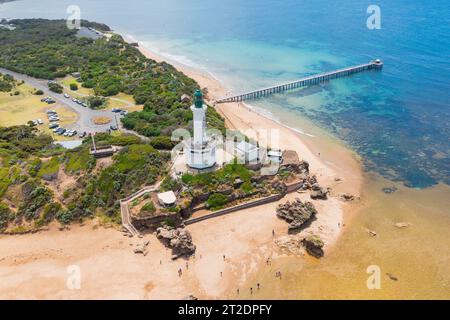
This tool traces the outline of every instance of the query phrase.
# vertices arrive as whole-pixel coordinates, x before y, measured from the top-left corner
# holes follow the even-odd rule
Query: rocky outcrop
[[[394,185],[393,187],[385,187],[381,189],[384,193],[389,194],[393,193],[397,191],[397,189]]]
[[[196,247],[193,243],[191,234],[186,230],[182,228],[173,228],[167,226],[158,228],[156,234],[157,238],[161,240],[166,246],[172,249],[172,259],[176,259],[182,256],[187,256],[191,255],[195,253]]]
[[[139,243],[133,251],[136,254],[144,254],[142,255],[146,256],[148,252],[147,247],[149,245],[149,241],[145,241],[140,244]]]
[[[311,187],[311,191],[310,195],[311,199],[318,200],[326,200],[327,198],[328,191],[323,188],[319,185],[315,176],[312,176],[310,180]]]
[[[346,202],[350,202],[355,200],[355,196],[352,195],[347,193],[343,193],[345,194],[341,194],[340,197],[341,200]]]
[[[301,241],[302,244],[305,248],[308,253],[309,254],[317,258],[323,257],[324,253],[323,249],[324,245],[323,241],[319,236],[315,235],[311,235],[306,237]]]
[[[277,216],[283,219],[289,223],[289,227],[288,228],[289,232],[299,231],[306,223],[314,219],[317,212],[314,206],[311,202],[307,202],[303,203],[300,199],[296,198],[293,202],[288,201],[285,203],[278,206],[276,210]]]

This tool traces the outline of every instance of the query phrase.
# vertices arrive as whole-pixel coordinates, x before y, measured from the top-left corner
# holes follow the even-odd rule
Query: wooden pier
[[[259,98],[286,91],[312,85],[318,84],[337,78],[348,76],[352,74],[370,70],[377,70],[382,69],[383,63],[381,60],[377,59],[365,64],[359,65],[346,68],[311,76],[298,80],[282,84],[237,95],[223,98],[216,101],[216,103],[222,103],[237,102]]]

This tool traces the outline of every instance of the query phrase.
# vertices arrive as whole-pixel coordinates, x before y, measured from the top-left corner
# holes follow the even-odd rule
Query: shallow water
[[[254,286],[257,281],[263,287],[257,295],[247,295],[244,287],[240,298],[259,298],[312,299],[450,299],[450,239],[447,234],[450,223],[448,211],[450,204],[448,197],[450,190],[448,186],[440,185],[424,190],[417,190],[398,185],[398,191],[391,194],[385,194],[379,189],[390,183],[382,179],[370,176],[363,195],[364,207],[351,221],[349,227],[345,227],[343,235],[331,252],[320,260],[310,259],[312,263],[306,263],[304,258],[291,256],[275,259],[271,267],[263,267],[258,275],[249,281],[247,287]],[[367,268],[374,265],[380,268],[381,289],[369,290],[366,283],[369,276]],[[393,225],[399,222],[409,222],[411,226],[400,229]],[[275,271],[282,271],[283,277],[281,281],[274,277]],[[367,229],[375,231],[377,235],[373,237],[368,234]]]

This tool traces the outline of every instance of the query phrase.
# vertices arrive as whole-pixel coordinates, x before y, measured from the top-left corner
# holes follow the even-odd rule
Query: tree
[[[78,90],[78,86],[77,83],[70,83],[70,88],[73,92],[74,91]]]
[[[61,94],[62,92],[63,94],[63,87],[57,83],[53,82],[52,82],[48,84],[48,86],[50,90],[50,91]]]

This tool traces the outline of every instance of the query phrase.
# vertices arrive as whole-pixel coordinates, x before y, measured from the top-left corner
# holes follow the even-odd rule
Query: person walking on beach
[[[250,293],[253,294],[253,288],[251,286],[250,291]]]
[[[237,292],[238,296],[240,291],[239,288],[237,288]]]
[[[257,290],[261,289],[260,288],[260,283],[257,283]]]
[[[179,267],[178,274],[180,278],[182,274],[182,269],[180,268]]]
[[[275,236],[275,232],[273,228],[272,230],[272,236],[274,239]]]
[[[189,268],[189,265],[187,261],[186,263],[186,270],[190,269]]]
[[[225,262],[226,257],[227,256],[223,255],[223,259]]]

